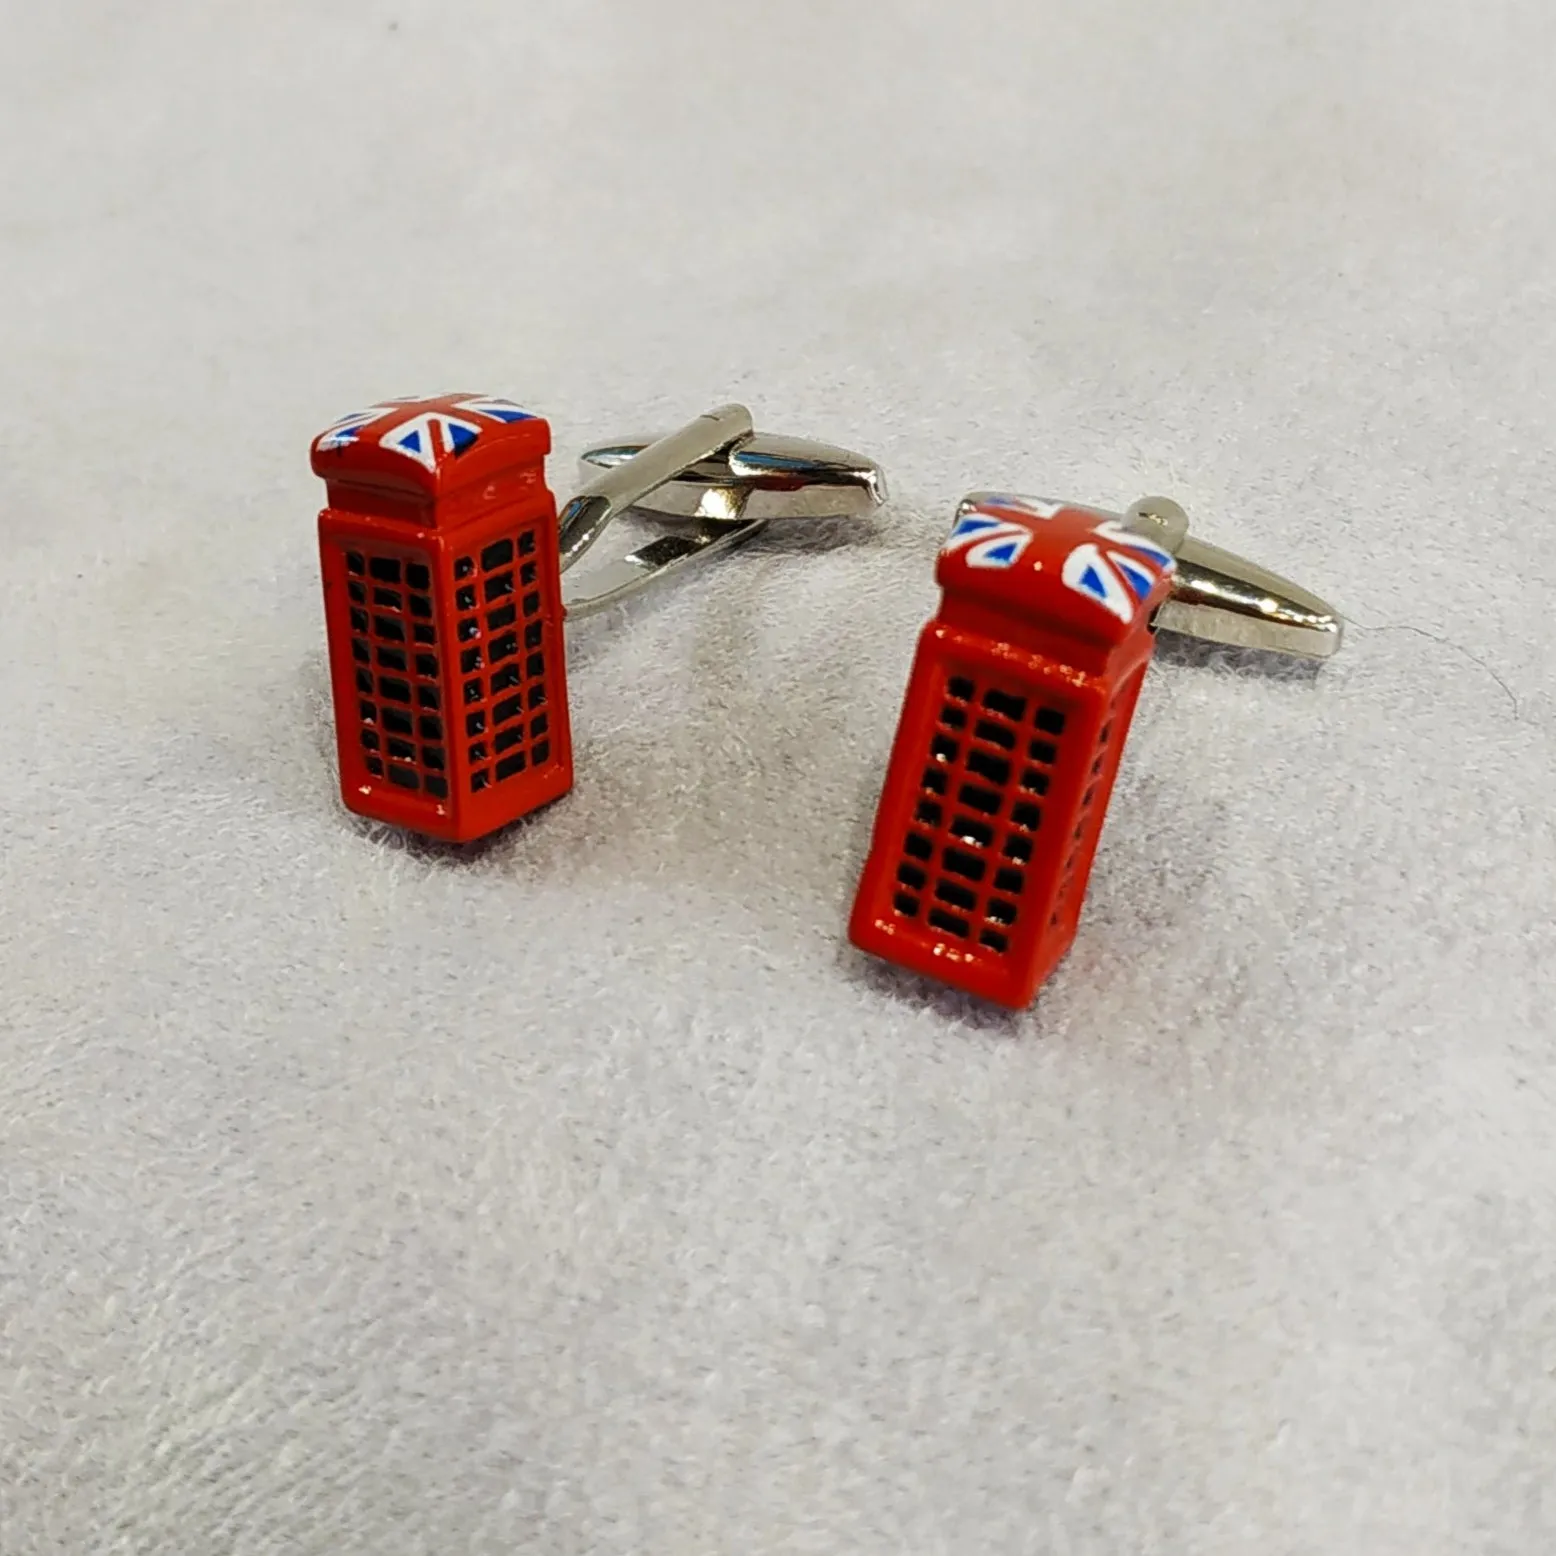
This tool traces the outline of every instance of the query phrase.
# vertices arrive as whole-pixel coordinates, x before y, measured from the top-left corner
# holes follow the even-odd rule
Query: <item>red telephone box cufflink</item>
[[[1340,618],[1321,601],[1277,576],[1188,537],[1182,510],[1164,499],[1144,499],[1121,517],[1066,503],[977,492],[963,501],[937,563],[941,608],[921,634],[850,922],[850,939],[867,952],[1012,1008],[1026,1007],[1072,943],[1109,799],[1158,626],[1255,648],[1326,658],[1339,643]]]
[[[311,467],[326,483],[327,505],[318,518],[321,563],[342,795],[349,810],[443,840],[465,842],[486,835],[566,793],[573,781],[563,619],[605,608],[692,561],[742,543],[778,514],[847,514],[884,499],[880,470],[867,459],[819,443],[757,436],[744,406],[722,406],[659,441],[625,440],[590,451],[589,465],[600,472],[558,513],[544,473],[551,440],[547,421],[502,398],[454,393],[435,398],[384,401],[334,423],[312,441]],[[564,592],[563,577],[622,511],[641,507],[664,522],[667,532]]]

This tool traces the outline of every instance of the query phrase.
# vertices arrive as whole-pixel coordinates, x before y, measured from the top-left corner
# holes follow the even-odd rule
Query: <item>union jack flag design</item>
[[[978,498],[977,506],[980,510],[991,509],[1000,512],[1013,512],[1024,517],[1045,520],[1053,519],[1067,505],[1045,499],[998,493],[987,493]]]
[[[380,446],[413,459],[428,470],[435,470],[439,456],[444,453],[458,454],[474,443],[481,433],[481,423],[467,418],[474,415],[506,425],[535,419],[534,414],[505,398],[481,396],[455,402],[451,409],[428,410],[396,424],[379,439]],[[365,428],[398,409],[427,403],[415,397],[388,399],[340,418],[321,434],[316,446],[322,451],[337,450],[357,442]]]
[[[322,450],[338,449],[355,442],[363,428],[403,404],[414,403],[413,399],[394,399],[380,402],[365,409],[348,414],[334,423],[320,436],[317,446]]]
[[[1071,590],[1097,603],[1126,624],[1133,621],[1139,602],[1147,599],[1159,578],[1176,570],[1173,556],[1162,548],[1127,529],[1117,521],[1109,520],[1097,525],[1092,534],[1097,538],[1074,547],[1062,567],[1062,580]]]
[[[1022,520],[1049,520],[1065,505],[1038,499],[991,493],[977,496],[976,504],[959,515],[943,549],[947,553],[965,549],[968,567],[984,569],[1008,569],[1019,560],[1032,538],[1030,530]]]
[[[524,420],[534,419],[534,414],[503,398],[479,397],[459,402],[456,409],[486,416],[506,424]]]
[[[475,442],[481,431],[480,424],[444,412],[426,412],[395,425],[380,438],[380,446],[411,458],[430,471],[435,471],[440,454],[461,452]]]
[[[945,544],[944,551],[948,553],[966,548],[966,562],[969,567],[999,569],[1008,568],[1014,564],[1031,540],[1030,534],[1023,526],[979,512],[969,512],[958,519]]]

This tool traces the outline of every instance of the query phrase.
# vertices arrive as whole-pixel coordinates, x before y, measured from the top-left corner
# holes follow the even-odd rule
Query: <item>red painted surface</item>
[[[436,838],[463,843],[484,836],[567,792],[572,782],[555,501],[544,480],[549,425],[504,401],[460,394],[377,405],[326,430],[312,442],[311,468],[326,481],[328,505],[319,516],[320,549],[342,795],[349,810]]]
[[[1006,1006],[1025,1007],[1071,945],[1136,699],[1154,646],[1151,617],[1169,590],[1173,559],[1093,510],[989,495],[966,503],[936,566],[942,606],[921,634],[850,924],[851,940],[865,951]]]

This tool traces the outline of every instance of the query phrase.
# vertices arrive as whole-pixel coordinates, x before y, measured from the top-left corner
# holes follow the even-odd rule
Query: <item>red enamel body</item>
[[[989,494],[966,500],[938,561],[941,609],[921,634],[850,925],[850,939],[863,950],[1008,1007],[1026,1007],[1070,946],[1136,699],[1154,646],[1151,617],[1169,591],[1173,558],[1104,514],[1078,507]]]
[[[543,472],[551,434],[547,422],[502,399],[456,393],[432,399],[386,402],[341,420],[313,440],[311,468],[326,481],[327,505],[319,517],[319,538],[342,796],[351,811],[433,837],[461,843],[482,837],[565,793],[573,783],[555,502]]]

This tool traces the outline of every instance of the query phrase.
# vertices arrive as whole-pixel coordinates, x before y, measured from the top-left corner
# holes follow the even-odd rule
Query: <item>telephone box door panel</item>
[[[1104,705],[1092,756],[1092,765],[1084,781],[1050,916],[1048,956],[1038,981],[1045,979],[1073,942],[1119,766],[1148,663],[1144,659],[1113,688]]]
[[[554,507],[503,516],[480,532],[450,536],[450,737],[454,745],[464,832],[480,836],[560,796],[572,786],[572,756],[562,636],[562,606]]]
[[[451,825],[448,740],[444,714],[443,646],[437,632],[434,585],[435,545],[390,544],[348,521],[333,526],[328,512],[321,523],[321,555],[342,793],[348,809],[438,835]]]
[[[876,821],[875,835],[849,929],[856,945],[998,1002],[1018,1007],[1028,1004],[1055,955],[1053,912],[1070,855],[1075,815],[1092,765],[1104,696],[1095,681],[1033,656],[1023,659],[937,623],[921,639]]]

